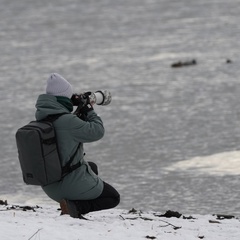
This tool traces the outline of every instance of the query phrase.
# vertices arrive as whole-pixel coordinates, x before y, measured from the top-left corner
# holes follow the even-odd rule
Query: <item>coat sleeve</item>
[[[94,110],[89,112],[88,111],[88,115],[86,121],[84,121],[76,116],[74,115],[72,119],[71,126],[72,135],[73,135],[75,140],[82,143],[87,142],[91,142],[96,141],[100,139],[104,136],[104,128],[103,123],[101,119],[96,113]]]

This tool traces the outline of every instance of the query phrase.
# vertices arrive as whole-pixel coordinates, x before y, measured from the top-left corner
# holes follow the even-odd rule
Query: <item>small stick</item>
[[[40,230],[42,230],[42,228],[40,229],[38,229],[28,240],[32,239]]]

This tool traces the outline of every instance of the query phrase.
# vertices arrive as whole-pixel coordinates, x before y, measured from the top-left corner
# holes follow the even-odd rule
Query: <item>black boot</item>
[[[72,217],[75,218],[83,219],[88,220],[82,216],[81,213],[81,212],[75,203],[75,201],[67,200],[68,199],[63,199],[63,201],[62,199],[60,203],[61,211],[62,209],[61,215],[68,214]]]

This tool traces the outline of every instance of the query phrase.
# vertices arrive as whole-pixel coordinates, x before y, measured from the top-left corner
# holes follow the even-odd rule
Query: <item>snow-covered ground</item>
[[[127,239],[136,240],[145,239],[178,240],[204,239],[209,240],[240,240],[240,220],[234,216],[200,215],[187,215],[183,214],[180,216],[175,212],[168,211],[164,213],[150,212],[143,212],[133,209],[128,210],[114,209],[90,213],[85,216],[88,220],[75,219],[65,215],[61,215],[57,205],[26,206],[20,205],[2,204],[0,207],[0,239],[3,240],[62,240],[79,240],[83,239],[94,240],[102,239],[107,240],[118,240]],[[168,217],[175,215],[175,217]]]

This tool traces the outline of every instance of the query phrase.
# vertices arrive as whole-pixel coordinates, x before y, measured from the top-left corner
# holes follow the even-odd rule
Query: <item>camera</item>
[[[87,105],[89,103],[93,105],[93,104],[102,105],[109,105],[112,99],[111,92],[107,90],[99,90],[95,92],[86,92],[82,94],[73,94],[73,95],[71,99],[74,106],[79,106],[80,104],[83,106]]]

